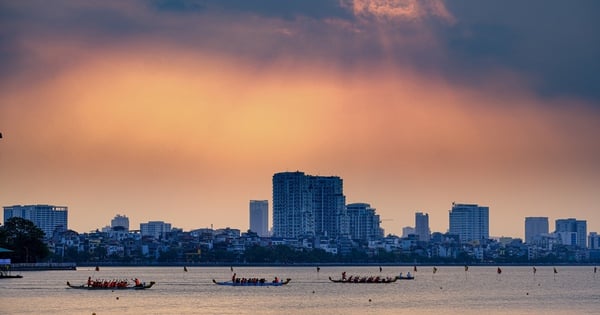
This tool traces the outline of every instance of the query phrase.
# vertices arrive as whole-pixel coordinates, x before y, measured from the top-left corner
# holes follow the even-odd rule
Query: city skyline
[[[575,218],[587,220],[587,231],[600,231],[600,141],[599,41],[600,5],[597,1],[533,1],[512,3],[396,0],[315,1],[291,2],[267,0],[253,6],[241,1],[107,1],[88,3],[58,0],[51,7],[35,1],[2,2],[0,25],[0,96],[0,203],[4,206],[20,204],[51,204],[69,206],[69,226],[76,231],[89,231],[105,224],[116,213],[126,213],[133,224],[160,219],[187,230],[204,225],[248,227],[248,200],[271,200],[271,174],[300,170],[310,174],[343,177],[346,203],[367,203],[376,209],[386,233],[402,235],[402,227],[413,224],[415,211],[428,212],[430,231],[446,231],[451,203],[476,203],[490,207],[489,234],[524,237],[524,217]]]
[[[524,232],[524,237],[513,235],[486,235],[489,213],[489,207],[469,204],[452,203],[452,209],[449,213],[449,220],[447,229],[433,231],[428,228],[429,217],[427,213],[415,212],[414,226],[404,226],[401,233],[373,233],[383,237],[389,235],[400,237],[406,237],[410,234],[417,235],[420,241],[428,241],[432,233],[450,234],[461,236],[469,241],[475,240],[465,236],[472,233],[481,234],[477,239],[491,239],[507,237],[519,239],[528,244],[539,242],[539,237],[547,237],[555,234],[563,239],[563,244],[576,245],[587,244],[588,237],[597,237],[597,232],[587,230],[587,220],[579,218],[565,217],[554,219],[555,229],[549,229],[549,217],[525,217],[523,226]],[[36,205],[18,205],[4,206],[4,219],[15,217],[22,217],[42,224],[46,235],[51,235],[50,231],[56,228],[64,230],[68,217],[68,207],[42,204]],[[203,229],[236,229],[241,232],[252,231],[263,237],[282,237],[280,236],[263,234],[251,229],[253,218],[253,210],[266,210],[269,217],[268,200],[250,200],[248,223],[248,229],[244,229],[237,226],[195,226],[186,230],[175,224],[167,223],[161,220],[143,220],[137,225],[142,232],[150,226],[153,234],[158,229],[165,233],[172,228],[187,231]],[[351,203],[344,206],[349,215],[351,229],[349,234],[368,238],[373,235],[363,236],[370,231],[357,229],[366,227],[354,221],[360,216],[367,226],[371,224],[378,226],[384,221],[368,203]],[[101,227],[102,223],[98,226],[88,231],[79,231],[70,227],[68,229],[80,233],[100,231],[106,232],[115,227],[122,228],[125,232],[129,232],[129,217],[125,214],[116,214],[107,226]],[[457,210],[464,213],[456,214],[453,223],[460,229],[451,234],[452,211]],[[264,221],[263,213],[254,217],[255,220]],[[40,214],[32,215],[31,210],[40,209]],[[423,240],[418,231],[424,232],[427,236]],[[272,232],[273,225],[269,225],[267,232]],[[464,211],[471,212],[476,209],[475,213],[465,215]],[[48,215],[49,210],[58,215]],[[470,231],[458,231],[466,228]],[[407,229],[411,229],[410,233],[405,233]],[[484,210],[484,217],[479,213]],[[483,232],[479,229],[483,228]]]

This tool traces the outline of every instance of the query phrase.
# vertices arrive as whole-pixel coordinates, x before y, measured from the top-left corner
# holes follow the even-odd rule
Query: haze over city
[[[445,232],[452,202],[476,203],[490,207],[490,235],[523,237],[523,223],[526,216],[548,216],[551,223],[557,218],[576,218],[588,221],[588,231],[600,231],[600,79],[600,1],[455,1],[379,0],[237,1],[112,1],[90,2],[59,0],[49,6],[43,1],[0,1],[0,197],[1,206],[20,204],[51,204],[69,207],[69,228],[81,232],[100,228],[118,213],[129,216],[132,226],[151,220],[163,220],[186,230],[208,226],[248,228],[248,200],[272,200],[272,174],[299,170],[310,174],[342,177],[347,203],[365,202],[376,208],[386,233],[402,235],[402,227],[414,224],[414,212],[429,212],[431,230]]]

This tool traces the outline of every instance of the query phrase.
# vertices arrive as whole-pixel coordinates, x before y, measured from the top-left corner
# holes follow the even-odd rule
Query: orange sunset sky
[[[333,175],[342,177],[347,202],[369,202],[379,213],[386,233],[401,235],[403,226],[413,226],[415,211],[429,212],[431,231],[446,232],[452,201],[490,206],[490,235],[523,237],[525,216],[548,216],[552,231],[555,219],[572,217],[588,221],[588,231],[600,231],[600,4],[596,1],[457,1],[361,0],[253,1],[74,1],[58,0],[50,7],[43,1],[0,1],[0,191],[0,205],[51,204],[69,207],[69,228],[82,233],[106,226],[117,213],[127,215],[134,230],[142,222],[160,219],[185,230],[210,226],[248,229],[248,204],[250,199],[271,200],[273,173],[299,170],[312,175]]]

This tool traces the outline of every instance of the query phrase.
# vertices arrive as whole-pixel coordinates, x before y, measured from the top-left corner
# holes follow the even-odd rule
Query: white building
[[[354,203],[346,205],[346,210],[348,218],[348,226],[350,238],[354,240],[370,241],[383,238],[384,232],[380,225],[380,216],[376,214],[376,210],[366,203]]]
[[[68,228],[68,208],[64,206],[42,205],[14,205],[12,206],[4,207],[4,223],[5,225],[7,220],[13,217],[19,217],[31,221],[45,233],[45,238],[51,238],[55,230],[66,231]]]
[[[457,204],[453,203],[452,208],[449,212],[449,233],[459,236],[461,242],[469,242],[489,239],[489,207],[481,206],[474,204]]]
[[[559,238],[560,244],[564,245],[573,246],[577,245],[577,233],[575,232],[555,232],[554,234]]]
[[[124,228],[125,231],[129,231],[129,218],[126,216],[117,214],[111,221],[111,228],[114,229],[117,227],[121,227]]]
[[[575,243],[569,242],[573,244],[582,248],[586,248],[587,240],[587,221],[583,220],[578,220],[574,218],[569,218],[567,219],[557,219],[555,222],[555,233],[560,233],[564,232],[571,233],[569,232],[576,233],[576,238]],[[562,243],[566,246],[568,244]]]
[[[525,217],[525,243],[530,244],[540,241],[542,235],[545,235],[549,233],[549,228],[548,217]]]
[[[249,223],[250,230],[256,233],[261,237],[268,237],[268,200],[250,200],[249,209]]]
[[[600,249],[600,236],[595,232],[591,232],[589,233],[588,242],[588,248],[591,249]]]
[[[162,221],[150,221],[147,223],[140,223],[140,232],[142,236],[151,236],[156,239],[160,239],[160,238],[165,236],[165,234],[171,231],[171,223],[166,223]]]
[[[345,204],[345,197],[343,193],[343,182],[340,177],[332,176],[317,176],[305,175],[302,171],[277,173],[273,175],[273,237],[296,238],[307,235],[324,236],[335,238],[348,233],[348,225]]]
[[[428,242],[430,241],[431,234],[429,226],[429,218],[427,213],[423,214],[422,212],[416,212],[415,215],[415,233],[418,237],[419,241]]]
[[[410,235],[414,235],[415,233],[415,228],[410,226],[407,226],[402,228],[402,237],[405,238],[409,236]]]

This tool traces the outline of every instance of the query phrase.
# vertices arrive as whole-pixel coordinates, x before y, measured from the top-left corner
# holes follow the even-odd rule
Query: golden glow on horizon
[[[348,202],[362,201],[371,203],[382,217],[398,219],[387,231],[400,234],[402,226],[413,224],[415,210],[431,212],[432,229],[442,231],[447,224],[446,211],[452,201],[479,202],[497,211],[490,228],[505,231],[523,217],[522,205],[530,206],[531,215],[565,213],[549,207],[556,201],[541,192],[562,189],[573,197],[561,197],[563,204],[585,205],[591,200],[574,201],[586,192],[581,187],[595,188],[599,174],[589,174],[590,167],[600,154],[595,137],[579,137],[583,134],[599,134],[598,113],[576,105],[548,104],[502,79],[497,82],[512,93],[504,94],[491,84],[476,90],[386,64],[368,69],[337,69],[314,63],[278,62],[268,66],[250,64],[232,57],[190,54],[176,50],[136,47],[130,50],[97,51],[49,80],[9,92],[4,100],[14,106],[2,108],[4,134],[2,164],[12,166],[2,171],[15,181],[2,183],[2,191],[12,191],[4,203],[55,203],[69,206],[71,225],[82,232],[101,225],[118,212],[128,214],[133,221],[164,220],[186,229],[210,225],[240,227],[247,226],[247,200],[270,199],[272,173],[299,169],[311,174],[338,175],[344,178]],[[530,187],[538,179],[548,175],[548,182],[539,187]],[[96,206],[83,199],[94,195],[98,201]],[[521,225],[507,232],[520,235]],[[512,212],[512,216],[503,218],[499,212]],[[528,196],[538,195],[536,201],[527,201]],[[437,197],[430,197],[426,191],[436,191]],[[555,183],[558,175],[566,183]]]

